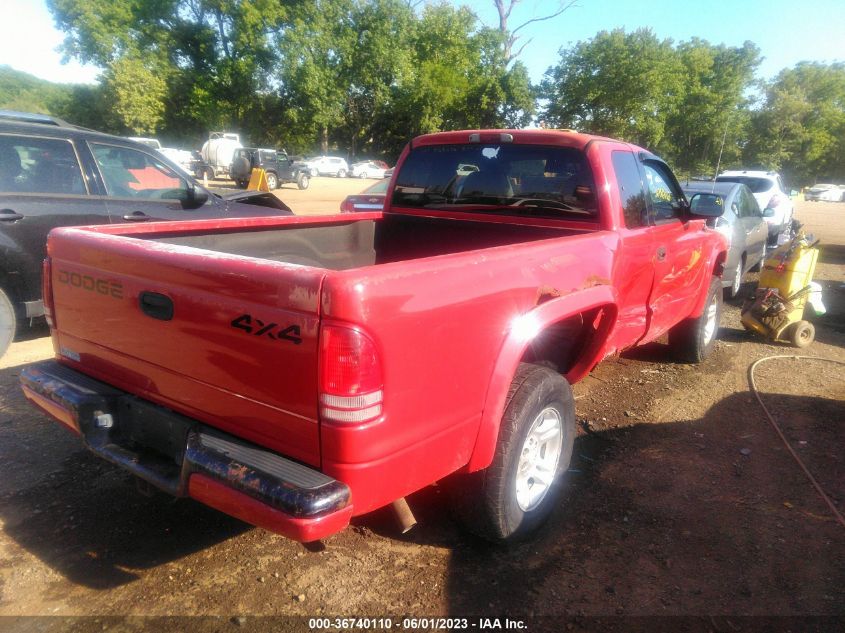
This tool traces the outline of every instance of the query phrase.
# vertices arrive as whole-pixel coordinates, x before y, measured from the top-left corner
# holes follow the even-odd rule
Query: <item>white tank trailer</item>
[[[204,143],[200,152],[203,159],[214,171],[214,177],[228,177],[235,150],[242,147],[238,134],[223,132],[211,132],[209,135],[209,140]]]

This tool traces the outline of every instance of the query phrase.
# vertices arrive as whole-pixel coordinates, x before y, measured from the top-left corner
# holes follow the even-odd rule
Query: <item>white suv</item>
[[[768,226],[769,244],[777,244],[779,236],[784,233],[789,234],[794,212],[794,205],[787,191],[779,174],[773,171],[732,170],[723,172],[716,177],[716,182],[732,182],[745,184],[749,187],[763,212],[764,218]]]
[[[332,175],[341,178],[346,177],[350,170],[347,161],[342,158],[330,156],[320,156],[307,161],[307,165],[310,171],[311,176],[324,175]]]

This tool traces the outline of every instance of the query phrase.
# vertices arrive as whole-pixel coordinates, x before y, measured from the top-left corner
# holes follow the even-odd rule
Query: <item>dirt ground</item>
[[[469,628],[485,628],[482,617],[520,619],[532,630],[819,630],[845,630],[845,534],[781,442],[747,387],[750,363],[769,355],[795,355],[794,348],[768,343],[743,332],[737,302],[728,302],[714,356],[697,366],[674,363],[660,342],[606,361],[575,388],[580,429],[563,499],[548,525],[531,541],[508,548],[492,546],[462,533],[451,519],[439,487],[432,486],[408,498],[420,524],[407,535],[399,535],[387,511],[356,519],[352,527],[318,545],[302,546],[189,501],[137,494],[133,478],[81,449],[80,441],[26,403],[16,383],[21,366],[53,354],[44,328],[15,343],[0,365],[0,616],[220,616],[202,620],[157,621],[161,630],[207,625],[208,630],[236,631],[252,624],[274,630],[333,630],[310,626],[307,620],[261,620],[254,616],[391,616],[397,630],[404,616],[470,617]],[[770,360],[756,371],[762,395],[790,442],[841,511],[845,511],[845,371],[839,366],[818,360]],[[828,314],[814,319],[818,338],[803,354],[845,361],[845,204],[797,202],[797,215],[823,243],[816,279],[823,284]],[[371,183],[319,178],[304,193],[288,186],[277,192],[298,214],[337,208],[342,197]],[[17,630],[108,629],[115,620],[0,618],[0,627]],[[139,630],[149,620],[118,620],[124,630]]]

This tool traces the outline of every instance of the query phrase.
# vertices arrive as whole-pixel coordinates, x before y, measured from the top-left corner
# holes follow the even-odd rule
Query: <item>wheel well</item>
[[[521,359],[522,362],[547,366],[565,375],[575,364],[584,350],[588,349],[590,343],[596,332],[595,324],[601,311],[597,308],[569,316],[547,327],[534,338],[526,349]]]

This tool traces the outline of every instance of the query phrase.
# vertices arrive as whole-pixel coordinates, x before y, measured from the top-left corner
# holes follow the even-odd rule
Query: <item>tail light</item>
[[[348,197],[341,202],[340,209],[340,213],[349,213],[354,212],[354,206],[352,200]]]
[[[53,291],[51,273],[51,259],[48,257],[43,260],[42,271],[42,298],[45,316],[49,327],[53,330],[56,326],[54,312],[53,295]]]
[[[324,324],[321,330],[320,349],[320,413],[323,420],[346,423],[359,423],[373,420],[381,416],[383,408],[383,373],[380,358],[374,342],[360,330],[338,325]]]

